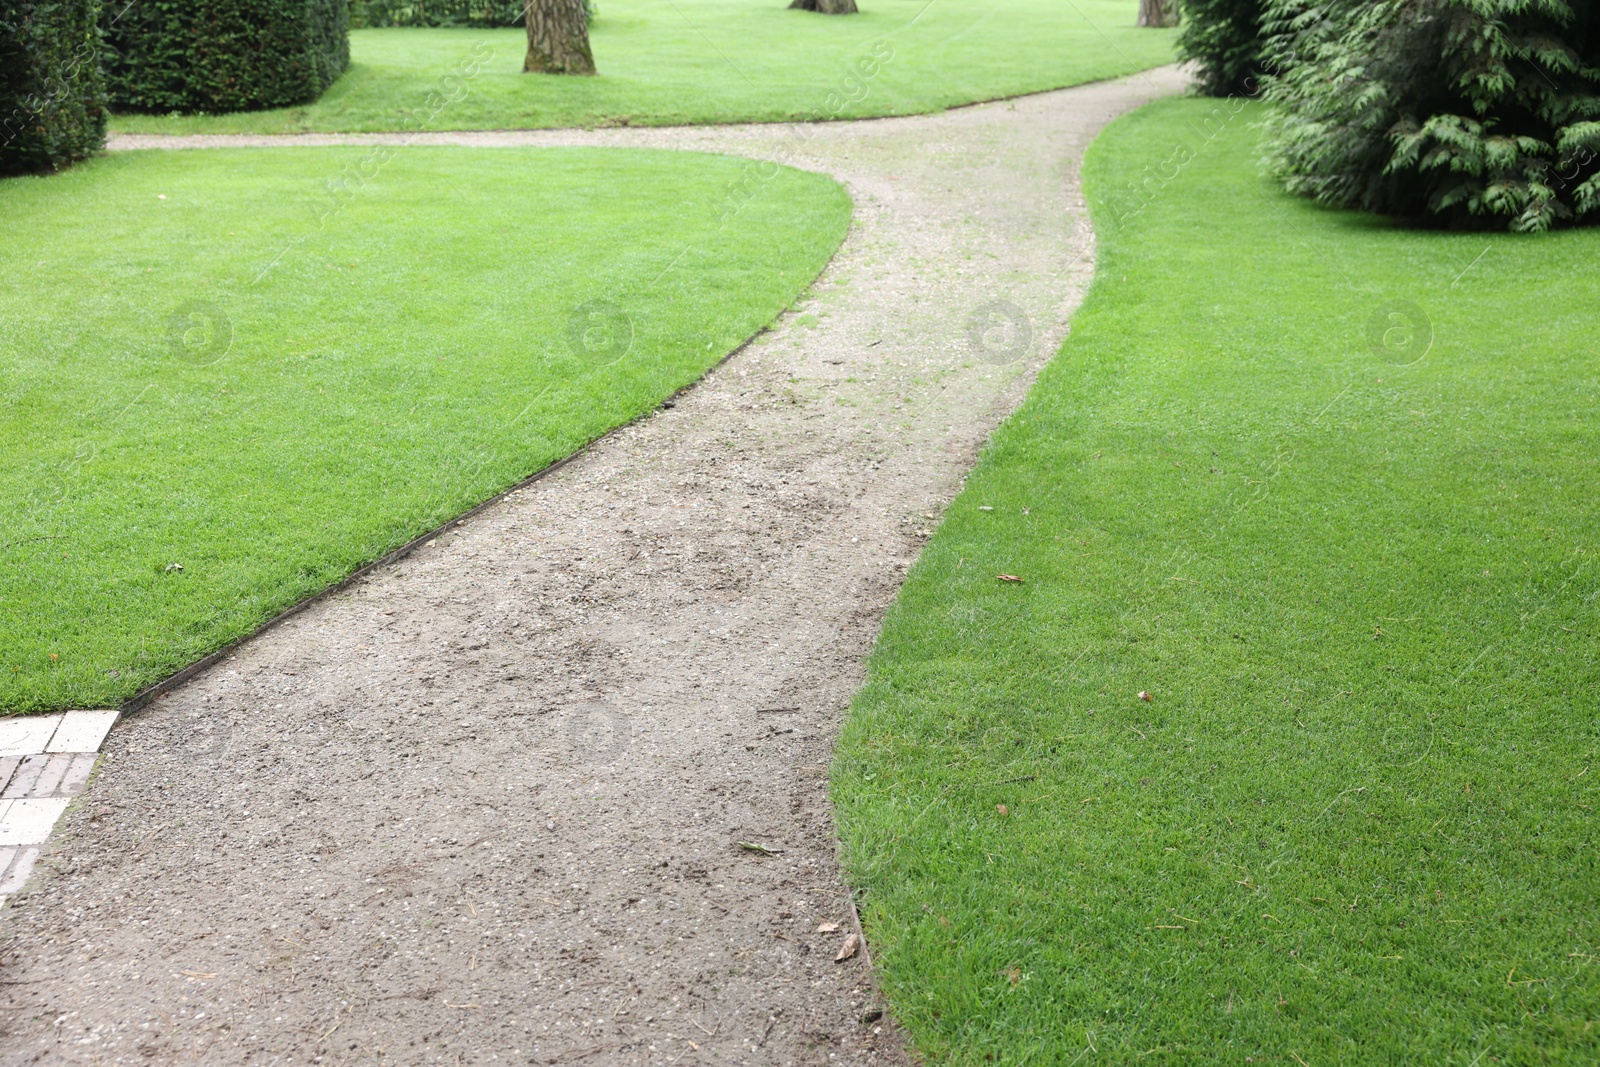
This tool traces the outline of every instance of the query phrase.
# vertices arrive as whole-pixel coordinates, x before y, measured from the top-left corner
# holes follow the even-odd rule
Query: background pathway
[[[886,607],[986,437],[1058,346],[1092,271],[1091,239],[1075,177],[1084,148],[1112,117],[1185,84],[1170,70],[928,117],[820,125],[430,135],[410,143],[667,146],[774,158],[838,176],[856,200],[856,223],[834,262],[797,309],[664,410],[605,439],[575,461],[257,639],[111,731],[101,769],[0,919],[0,1061],[56,1063],[819,1064],[903,1062],[899,1037],[878,1011],[864,957],[833,961],[854,920],[838,870],[825,780],[832,744]],[[285,143],[277,138],[127,139],[112,146]],[[407,142],[398,135],[297,137],[295,143]]]

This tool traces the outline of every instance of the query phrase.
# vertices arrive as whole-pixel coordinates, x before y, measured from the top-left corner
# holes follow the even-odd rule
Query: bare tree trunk
[[[1174,0],[1140,0],[1137,27],[1165,28],[1177,25],[1178,19]]]
[[[596,73],[587,31],[587,19],[582,0],[523,0],[528,43],[524,72],[592,75]]]
[[[811,11],[826,14],[838,14],[859,13],[855,0],[793,0],[789,6],[790,8]]]

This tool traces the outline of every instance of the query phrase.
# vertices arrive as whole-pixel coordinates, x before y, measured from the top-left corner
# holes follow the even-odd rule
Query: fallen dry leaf
[[[1004,804],[997,804],[997,811],[1003,816],[1009,815],[1009,808]]]
[[[824,922],[819,924],[816,932],[825,934],[835,932],[840,928],[840,924],[836,922]]]
[[[1023,578],[1018,576],[1006,574],[1000,574],[996,576],[999,580],[1011,582],[1024,582]]]
[[[852,933],[844,941],[835,957],[835,962],[842,962],[856,955],[860,944],[860,940],[858,934]]]

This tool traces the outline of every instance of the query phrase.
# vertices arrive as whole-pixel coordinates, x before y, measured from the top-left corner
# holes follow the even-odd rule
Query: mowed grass
[[[848,229],[849,197],[830,178],[783,168],[751,178],[753,163],[714,155],[618,150],[243,149],[110,155],[48,178],[1,182],[0,305],[0,713],[112,704],[258,626],[263,620],[661,402],[774,318],[821,270]]]
[[[786,0],[605,0],[590,36],[600,76],[584,78],[522,74],[527,39],[522,29],[371,29],[351,32],[351,69],[320,101],[306,107],[213,116],[115,116],[112,129],[129,132],[190,133],[526,128],[608,125],[667,125],[850,118],[916,113],[1113,77],[1172,62],[1172,31],[1135,28],[1137,0],[864,0],[860,15],[833,17],[786,9]]]
[[[995,440],[911,575],[882,635],[838,752],[833,784],[852,873],[891,1004],[931,1062],[958,1064],[1592,1064],[1600,1061],[1600,864],[1596,858],[1600,484],[1600,231],[1534,237],[1413,232],[1286,198],[1258,176],[1254,119],[1187,99],[1158,104],[1115,123],[1090,152],[1086,179],[1101,238],[1099,276],[1066,346]]]

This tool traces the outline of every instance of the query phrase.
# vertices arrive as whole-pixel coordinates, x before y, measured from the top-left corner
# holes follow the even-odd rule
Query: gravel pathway
[[[834,962],[854,919],[838,867],[825,778],[832,745],[886,607],[980,447],[1058,346],[1092,271],[1092,243],[1075,177],[1083,150],[1108,119],[1186,84],[1171,67],[1131,78],[924,117],[826,125],[300,137],[293,142],[661,146],[774,158],[837,176],[856,200],[856,222],[839,254],[798,308],[666,407],[421,548],[262,635],[113,730],[99,774],[63,820],[30,885],[0,916],[0,1060],[7,1064],[846,1064],[906,1062],[899,1033],[880,1014],[865,953]],[[112,148],[282,144],[287,138],[116,138]]]

